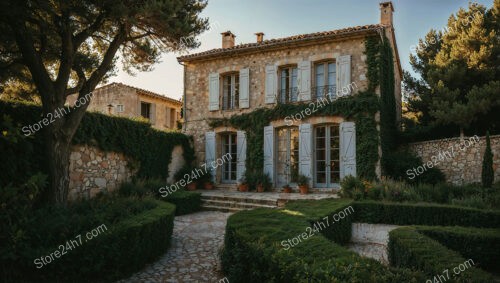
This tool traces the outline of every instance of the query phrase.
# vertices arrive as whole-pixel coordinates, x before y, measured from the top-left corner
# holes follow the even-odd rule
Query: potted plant
[[[199,181],[200,185],[200,187],[206,190],[210,190],[214,189],[214,185],[212,181],[212,177],[209,171],[206,172],[201,174],[197,180]]]
[[[309,189],[309,182],[310,178],[304,175],[300,174],[299,174],[297,178],[297,183],[301,194],[307,194]]]
[[[264,173],[260,173],[256,178],[257,180],[257,187],[256,185],[257,191],[258,192],[263,192],[271,188],[271,181],[269,175]]]
[[[245,175],[243,175],[240,179],[238,185],[238,187],[239,191],[243,192],[247,192],[249,188],[247,180]]]
[[[287,184],[282,187],[283,188],[283,192],[286,193],[291,193],[292,191],[291,186],[290,188],[289,184]]]
[[[174,176],[175,181],[178,182],[182,180],[186,183],[186,189],[191,191],[196,190],[197,184],[197,180],[192,179],[192,175],[193,169],[192,167],[186,164],[177,172]]]

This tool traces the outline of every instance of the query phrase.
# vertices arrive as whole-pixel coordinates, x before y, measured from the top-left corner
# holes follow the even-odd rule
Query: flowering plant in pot
[[[304,175],[300,174],[299,174],[297,178],[297,183],[301,194],[307,194],[309,189],[309,182],[310,178]]]

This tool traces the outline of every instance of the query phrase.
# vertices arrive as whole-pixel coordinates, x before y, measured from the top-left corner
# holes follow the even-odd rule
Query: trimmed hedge
[[[202,201],[201,198],[201,193],[181,190],[180,190],[173,193],[162,199],[167,202],[173,203],[176,207],[175,215],[181,215],[193,213],[201,210]]]
[[[354,217],[355,209],[352,207],[353,201],[345,200],[338,201],[342,206],[331,206],[332,201],[327,199],[321,200],[307,200],[287,203],[286,209],[299,212],[303,214],[312,227],[321,227],[321,233],[328,239],[340,244],[345,244],[350,241],[352,232],[352,221]],[[343,212],[346,216],[337,222],[333,223],[333,215],[338,213]]]
[[[287,239],[297,238],[307,232],[311,223],[345,209],[351,204],[352,200],[323,200],[318,202],[306,201],[298,201],[287,204],[283,210],[269,209],[257,209],[239,212],[229,217],[226,228],[224,249],[222,255],[222,263],[224,271],[230,282],[399,282],[421,282],[425,279],[419,272],[415,272],[405,269],[389,268],[372,259],[364,258],[334,242],[329,241],[323,234],[316,233],[315,235],[302,240],[297,245],[286,247]],[[344,220],[351,223],[347,217],[332,225],[338,225]]]
[[[370,223],[379,223],[401,225],[422,225],[461,226],[496,228],[500,228],[500,211],[484,210],[447,205],[424,203],[397,203],[366,201],[359,201],[354,203],[354,207],[356,212],[354,221]]]
[[[420,233],[413,227],[403,227],[394,230],[389,233],[389,244],[388,248],[389,254],[389,258],[391,265],[399,267],[416,268],[422,271],[428,276],[427,280],[434,282],[433,278],[444,274],[445,278],[447,278],[447,282],[493,282],[493,277],[489,274],[473,266],[468,268],[464,271],[457,275],[452,270],[467,261],[458,253],[447,248],[431,238]],[[451,279],[448,281],[448,274]]]
[[[464,257],[468,259],[473,259],[475,266],[493,272],[499,272],[500,252],[500,229],[487,229],[457,227],[435,227],[417,226],[416,228],[418,232],[427,236],[439,242],[443,245],[450,249],[458,252]]]
[[[119,199],[109,200],[109,209],[101,211],[100,216],[95,216],[96,211],[90,210],[93,216],[78,215],[78,209],[68,218],[64,218],[67,223],[66,229],[60,222],[55,228],[50,226],[53,221],[58,218],[56,214],[69,213],[63,209],[59,209],[52,212],[56,217],[47,218],[45,230],[50,230],[50,234],[23,235],[31,238],[30,244],[19,251],[19,258],[2,262],[0,266],[0,275],[3,282],[111,282],[131,274],[143,268],[146,263],[150,262],[165,252],[170,244],[173,228],[175,205],[147,198],[142,200],[135,199],[134,203],[140,204],[134,211],[126,212],[127,204]],[[100,225],[105,223],[107,230],[92,239],[74,248],[47,265],[37,269],[34,263],[35,259],[49,255],[60,248],[59,246],[75,238],[76,234],[81,233],[83,242],[85,238],[85,233]],[[105,218],[111,219],[119,215],[119,210],[126,213],[127,217],[118,218],[116,222],[99,223],[95,226],[95,221],[100,221]],[[86,230],[73,230],[71,226],[79,227],[80,220],[86,221]],[[49,241],[44,241],[44,236],[51,236]],[[84,209],[83,205],[80,209]]]

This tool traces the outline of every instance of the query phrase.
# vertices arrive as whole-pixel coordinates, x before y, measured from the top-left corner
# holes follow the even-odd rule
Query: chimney
[[[379,4],[380,6],[381,15],[380,19],[380,23],[384,25],[388,25],[392,26],[393,24],[393,16],[394,8],[392,2],[388,1],[390,2],[384,2]]]
[[[257,32],[259,33],[255,33],[257,41],[257,43],[262,43],[264,35],[264,33],[262,32]]]
[[[222,37],[222,48],[229,48],[234,47],[235,43],[235,35],[230,32],[232,31],[228,31],[221,33]]]

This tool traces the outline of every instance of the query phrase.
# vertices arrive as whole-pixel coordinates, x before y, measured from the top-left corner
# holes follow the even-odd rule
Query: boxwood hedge
[[[421,225],[462,226],[494,228],[500,227],[500,211],[490,210],[485,210],[448,205],[444,205],[428,203],[399,203],[368,201],[356,201],[354,207],[356,212],[354,220],[358,222],[394,224],[397,225]]]
[[[227,223],[224,248],[222,255],[222,263],[224,271],[230,282],[420,282],[425,278],[418,272],[414,272],[407,269],[401,269],[386,267],[372,259],[364,258],[338,244],[334,240],[345,241],[343,237],[337,238],[330,232],[315,233],[311,236],[307,228],[317,221],[346,209],[351,204],[351,200],[325,200],[316,202],[310,201],[299,201],[288,204],[282,210],[264,209],[258,209],[240,212],[230,216]],[[334,226],[338,224],[340,233],[350,231],[350,218],[345,217],[338,222],[329,224]],[[349,225],[340,225],[345,220]],[[332,237],[334,241],[331,241],[324,236]],[[298,244],[291,246],[294,242]]]
[[[24,235],[19,235],[26,243],[17,250],[17,258],[2,259],[0,266],[0,276],[2,282],[111,282],[128,275],[139,270],[146,264],[164,253],[170,244],[173,228],[175,205],[148,198],[143,199],[112,199],[106,203],[107,207],[96,209],[88,209],[83,206],[93,204],[83,204],[76,209],[52,208],[42,214],[48,217],[32,224],[37,226],[32,229],[28,228]],[[80,233],[83,243],[45,265],[37,269],[34,260],[49,255],[59,249],[60,245],[64,245]],[[104,223],[107,229],[92,239],[85,242],[85,233]],[[120,218],[120,213],[127,215]],[[86,211],[88,215],[79,214]],[[82,220],[85,224],[81,225]]]
[[[445,277],[447,282],[469,282],[486,283],[493,282],[493,278],[490,274],[475,267],[475,262],[462,272],[456,272],[453,270],[469,260],[461,256],[458,252],[448,249],[440,243],[423,234],[419,233],[415,227],[403,227],[391,231],[389,234],[389,244],[388,248],[389,254],[389,258],[391,265],[399,267],[415,268],[424,272],[427,276],[427,280],[435,283],[434,276],[439,280],[441,275]]]

